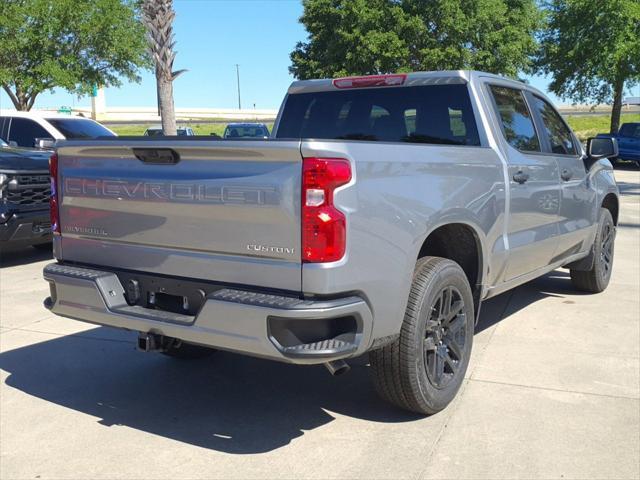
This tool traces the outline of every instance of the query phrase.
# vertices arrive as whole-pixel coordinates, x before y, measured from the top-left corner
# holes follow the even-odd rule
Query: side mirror
[[[618,146],[616,138],[606,137],[592,137],[587,140],[587,154],[590,160],[594,162],[603,158],[616,157],[618,154]]]

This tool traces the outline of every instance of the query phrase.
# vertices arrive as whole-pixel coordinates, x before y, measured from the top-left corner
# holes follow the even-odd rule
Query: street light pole
[[[237,81],[238,101],[238,108],[239,110],[241,109],[241,105],[240,86],[239,68],[239,64],[235,64],[236,68],[237,77]]]

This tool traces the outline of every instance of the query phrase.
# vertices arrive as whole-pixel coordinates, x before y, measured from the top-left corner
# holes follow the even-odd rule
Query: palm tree
[[[173,71],[173,64],[177,53],[173,49],[175,44],[172,26],[175,15],[173,8],[173,0],[142,0],[142,17],[148,32],[149,47],[152,58],[155,64],[155,70],[157,85],[157,94],[159,111],[164,135],[177,135],[173,94],[173,80],[186,70]]]

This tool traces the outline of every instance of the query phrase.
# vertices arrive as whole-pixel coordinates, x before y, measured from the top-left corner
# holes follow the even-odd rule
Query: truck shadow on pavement
[[[333,379],[322,366],[294,366],[217,351],[211,358],[192,361],[172,359],[159,354],[144,354],[134,350],[135,334],[101,327],[17,348],[0,354],[0,368],[9,373],[6,385],[47,401],[98,418],[103,426],[122,425],[201,447],[236,454],[247,454],[267,452],[284,446],[309,431],[333,421],[335,414],[376,422],[406,422],[422,418],[391,407],[378,399],[370,383],[366,357],[353,360],[351,373]],[[562,295],[563,290],[572,291],[564,272],[559,271],[517,289],[511,297],[502,295],[486,302],[477,330],[482,331],[531,303],[551,295]]]
[[[31,247],[25,247],[23,248],[6,248],[0,249],[0,268],[22,265],[43,261],[49,259],[53,260],[53,257],[51,249],[46,249],[44,250]]]
[[[533,303],[549,297],[564,298],[568,295],[575,296],[590,295],[575,289],[571,283],[569,271],[558,269],[550,273],[483,302],[478,322],[474,331],[477,334],[493,326],[521,310],[526,308]],[[563,303],[575,304],[575,300],[567,299]]]
[[[157,353],[145,354],[134,350],[135,334],[100,327],[75,335],[68,335],[0,353],[0,368],[9,373],[6,385],[47,401],[99,418],[102,426],[122,425],[201,447],[236,454],[262,453],[285,446],[308,430],[313,430],[334,420],[334,413],[379,422],[404,422],[421,418],[388,406],[378,399],[370,384],[365,361],[354,361],[351,372],[341,377],[332,378],[323,366],[308,367],[289,365],[219,351],[209,358],[190,361],[169,358]]]

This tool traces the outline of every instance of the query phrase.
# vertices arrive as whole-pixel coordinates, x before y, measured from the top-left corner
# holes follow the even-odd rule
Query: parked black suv
[[[0,248],[11,246],[26,246],[31,245],[37,248],[49,248],[52,238],[49,209],[50,183],[48,160],[51,153],[32,149],[10,147],[0,138]]]

